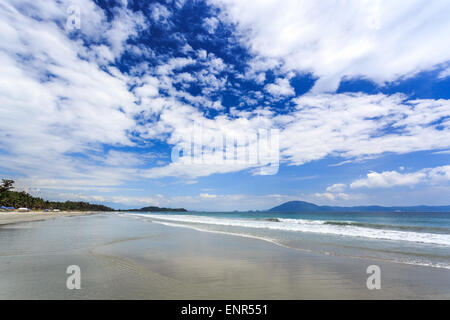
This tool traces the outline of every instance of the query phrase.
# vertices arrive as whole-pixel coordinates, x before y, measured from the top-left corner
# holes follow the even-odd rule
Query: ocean
[[[186,227],[206,232],[223,233],[239,236],[256,238],[294,249],[321,253],[326,255],[345,256],[357,258],[368,258],[378,260],[432,267],[450,269],[450,213],[341,213],[284,213],[262,212],[209,212],[165,213],[130,212],[118,214],[176,227]]]

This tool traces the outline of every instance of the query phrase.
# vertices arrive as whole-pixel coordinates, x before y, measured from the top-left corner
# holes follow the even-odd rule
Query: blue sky
[[[361,1],[323,2],[298,0],[278,1],[210,0],[206,1],[170,0],[163,1],[89,0],[55,1],[7,0],[0,3],[0,121],[0,176],[15,179],[18,188],[51,200],[81,200],[125,208],[153,205],[211,211],[265,209],[290,200],[304,200],[320,204],[343,205],[379,204],[383,205],[450,204],[450,45],[450,4],[446,1]],[[204,135],[241,136],[260,130],[279,130],[279,171],[271,175],[258,175],[261,164],[193,164],[172,162],[171,153],[175,145],[186,146],[191,135],[200,126]]]

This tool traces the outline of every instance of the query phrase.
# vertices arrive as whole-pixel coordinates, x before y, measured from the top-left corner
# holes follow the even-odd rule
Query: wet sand
[[[130,217],[122,217],[112,214],[100,214],[88,216],[75,216],[43,221],[0,226],[0,299],[7,299],[450,299],[450,270],[319,254],[286,248],[265,241],[228,235],[208,233],[179,227],[170,227]],[[373,263],[381,268],[381,290],[368,290],[366,286],[366,268]],[[66,285],[66,268],[70,265],[78,265],[81,269],[81,290],[67,290]]]
[[[24,222],[38,221],[57,218],[60,217],[74,216],[87,215],[95,214],[95,212],[89,211],[67,211],[53,212],[33,211],[23,212],[13,211],[11,212],[0,212],[0,225],[10,224]]]

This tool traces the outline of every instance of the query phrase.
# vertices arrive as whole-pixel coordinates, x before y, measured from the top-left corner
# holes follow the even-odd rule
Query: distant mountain
[[[307,202],[301,201],[290,201],[268,210],[270,212],[283,212],[287,213],[302,212],[450,212],[450,206],[398,206],[394,207],[372,206],[338,207],[340,206],[319,206],[315,204]]]
[[[162,208],[154,206],[148,206],[150,207],[144,207],[139,209],[121,210],[118,211],[123,211],[142,212],[187,212],[187,210],[183,208]]]
[[[291,201],[282,204],[267,211],[276,212],[319,212],[323,211],[320,206],[316,205],[315,204],[302,201]]]

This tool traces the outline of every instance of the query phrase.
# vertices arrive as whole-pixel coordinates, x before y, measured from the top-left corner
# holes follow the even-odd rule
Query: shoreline
[[[202,229],[197,227],[164,222],[158,221],[152,221],[152,223],[160,224],[165,226],[177,228],[185,228],[193,230],[200,232],[222,235],[230,236],[239,237],[246,239],[252,239],[261,241],[265,242],[284,248],[297,251],[324,255],[331,256],[341,257],[345,256],[328,252],[315,251],[311,249],[300,248],[292,246],[287,245],[275,240],[262,237],[263,236],[256,236],[230,232]],[[401,261],[390,260],[373,257],[347,256],[346,257],[353,259],[356,259],[364,261],[370,260],[373,261],[385,262],[403,265],[408,265],[413,266],[434,268],[446,270],[450,270],[450,267],[444,266],[416,263]]]
[[[450,271],[436,268],[398,264],[392,262],[324,255],[314,252],[304,252],[257,239],[169,226],[133,218],[102,213],[89,216],[85,211],[70,219],[56,219],[43,221],[22,227],[0,228],[0,299],[222,299],[446,299],[450,298]],[[366,268],[373,263],[380,266],[382,274],[381,290],[368,290]],[[66,270],[68,265],[78,265],[81,270],[81,290],[68,290],[65,285],[67,277]],[[73,212],[56,213],[57,216],[77,215]]]
[[[41,221],[60,217],[83,216],[101,213],[104,212],[88,211],[63,211],[55,212],[33,211],[22,212],[16,211],[10,211],[8,212],[0,212],[0,227],[6,225],[20,223],[37,221]]]

